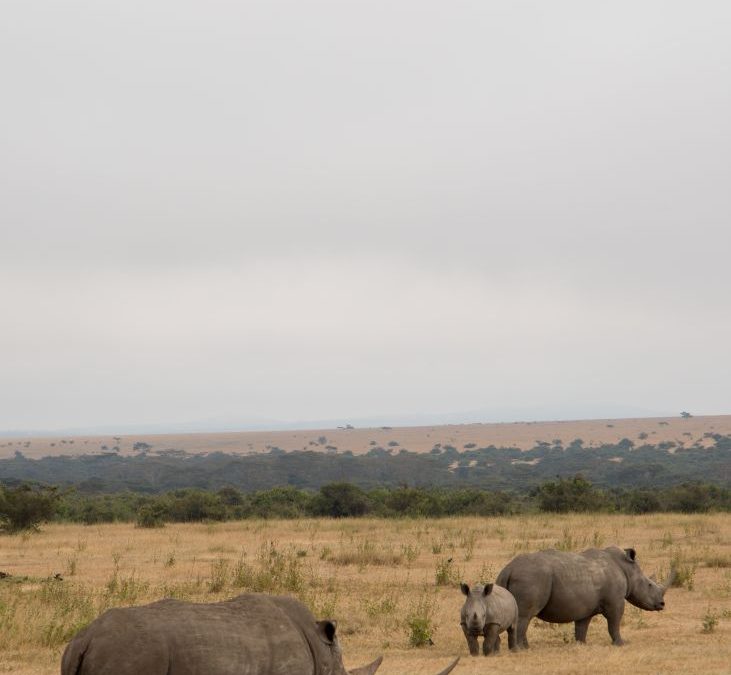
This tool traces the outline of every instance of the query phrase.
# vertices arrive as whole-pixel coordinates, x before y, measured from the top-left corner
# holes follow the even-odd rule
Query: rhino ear
[[[331,643],[333,642],[335,638],[337,625],[336,621],[328,620],[317,621],[317,630],[319,634],[326,642]]]
[[[488,595],[492,592],[494,584],[493,583],[489,583],[484,586],[483,591],[483,596],[487,596]]]
[[[626,548],[628,549],[624,549],[626,556],[626,557],[630,562],[634,563],[636,559],[636,552],[634,548]]]
[[[470,587],[464,582],[463,581],[460,585],[461,591],[465,596],[469,596],[470,592]]]

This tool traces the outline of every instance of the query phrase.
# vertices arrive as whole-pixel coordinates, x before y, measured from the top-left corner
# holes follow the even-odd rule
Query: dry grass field
[[[38,437],[0,438],[0,459],[12,456],[18,450],[30,458],[59,455],[74,455],[118,450],[122,454],[132,454],[135,443],[144,442],[152,446],[152,452],[174,449],[192,453],[219,452],[242,454],[265,452],[274,446],[287,451],[302,450],[325,450],[329,448],[361,454],[377,446],[398,449],[404,448],[414,452],[429,452],[435,444],[450,445],[461,451],[467,445],[531,448],[539,441],[551,442],[558,438],[566,445],[580,437],[588,448],[603,443],[615,443],[626,437],[638,444],[672,441],[680,447],[692,447],[696,442],[707,445],[706,433],[731,434],[731,415],[714,416],[616,419],[471,424],[412,427],[393,427],[283,431],[171,434],[122,436]]]
[[[662,515],[642,516],[552,515],[432,520],[332,520],[254,521],[168,526],[147,531],[127,524],[94,526],[48,525],[39,533],[0,537],[0,569],[13,575],[0,580],[0,671],[22,675],[57,674],[64,642],[79,627],[109,606],[140,604],[168,595],[203,602],[230,597],[249,589],[297,594],[319,615],[337,618],[346,666],[360,665],[383,652],[382,674],[437,673],[454,654],[463,656],[455,675],[495,673],[692,674],[731,673],[731,518],[727,515]],[[491,580],[514,554],[555,546],[569,550],[614,544],[635,547],[645,573],[666,572],[673,557],[679,564],[681,586],[667,591],[667,610],[657,613],[643,612],[627,605],[622,634],[629,644],[619,649],[611,646],[603,617],[593,619],[587,646],[572,643],[572,625],[549,625],[535,620],[528,632],[531,650],[492,657],[470,658],[458,622],[462,599],[457,582]],[[410,647],[410,637],[420,635],[426,624],[433,626],[433,647]],[[61,572],[63,581],[48,578]]]

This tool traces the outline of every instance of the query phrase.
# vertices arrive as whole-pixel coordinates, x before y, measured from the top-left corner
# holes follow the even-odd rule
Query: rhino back
[[[208,604],[198,604],[167,600],[145,606],[109,610],[93,623],[80,639],[88,643],[78,671],[62,671],[63,675],[157,675],[193,675],[199,673],[211,675],[228,675],[245,672],[249,675],[283,675],[294,672],[315,675],[315,665],[311,650],[302,631],[283,609],[266,596],[251,594],[227,602]]]
[[[603,598],[611,589],[612,582],[616,582],[611,571],[607,569],[607,561],[605,557],[564,552],[551,550],[518,556],[509,563],[501,577],[506,581],[507,587],[515,597],[522,615],[535,615],[546,621],[564,623],[587,617],[597,612]]]

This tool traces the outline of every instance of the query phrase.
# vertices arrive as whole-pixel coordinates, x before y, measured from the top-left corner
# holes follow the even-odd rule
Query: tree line
[[[400,487],[381,487],[367,490],[348,482],[329,483],[314,491],[287,486],[245,493],[230,485],[215,491],[192,488],[178,489],[159,494],[142,494],[127,491],[113,494],[84,494],[76,490],[48,486],[25,484],[0,487],[0,527],[8,532],[34,528],[44,521],[72,522],[90,524],[110,522],[134,522],[141,527],[157,527],[169,522],[197,522],[235,520],[253,518],[298,518],[321,517],[350,518],[367,516],[393,518],[407,517],[491,516],[538,512],[556,513],[579,512],[618,512],[632,514],[663,512],[699,513],[711,511],[731,511],[731,489],[712,484],[692,482],[661,488],[605,489],[598,487],[582,476],[578,475],[545,482],[526,492],[495,491],[476,488]]]
[[[147,445],[136,455],[126,456],[110,453],[74,457],[60,456],[30,459],[17,452],[14,457],[0,460],[0,483],[10,484],[28,481],[74,487],[84,494],[131,492],[158,493],[192,487],[213,491],[231,486],[248,493],[285,485],[304,490],[316,490],[332,482],[350,482],[366,490],[410,484],[421,487],[476,488],[497,491],[527,491],[557,476],[571,476],[580,473],[593,483],[604,488],[669,487],[684,482],[706,482],[724,486],[731,485],[731,436],[708,434],[705,440],[710,447],[680,447],[672,442],[637,446],[629,439],[588,449],[580,438],[566,445],[539,441],[531,450],[493,447],[456,449],[452,446],[438,444],[428,453],[412,452],[404,448],[373,447],[367,454],[356,455],[346,450],[286,452],[274,447],[267,453],[243,456],[220,453],[190,455],[174,449],[156,451]]]

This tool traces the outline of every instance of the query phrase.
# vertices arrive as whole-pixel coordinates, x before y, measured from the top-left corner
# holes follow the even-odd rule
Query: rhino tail
[[[90,638],[85,630],[72,639],[65,649],[62,659],[61,668],[61,675],[81,675],[84,657],[89,646]]]

